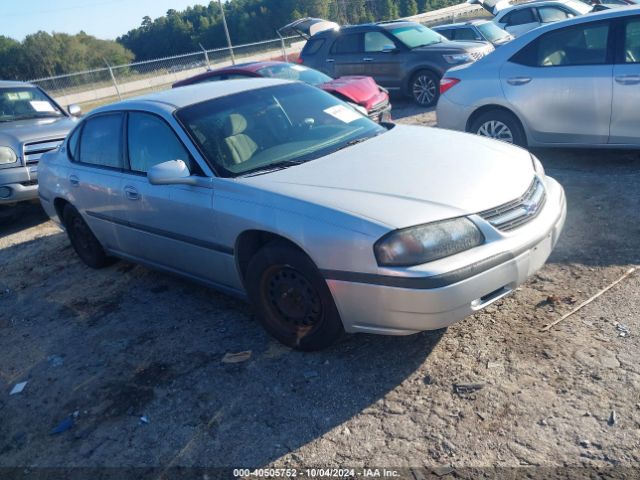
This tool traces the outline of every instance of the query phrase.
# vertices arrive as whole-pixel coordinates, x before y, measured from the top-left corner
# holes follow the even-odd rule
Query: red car
[[[316,70],[300,65],[290,63],[274,61],[264,61],[236,65],[209,71],[173,84],[173,88],[205,82],[255,77],[269,77],[301,81],[316,86],[353,105],[360,109],[376,122],[391,121],[391,107],[387,90],[377,85],[371,77],[361,76],[346,76],[334,79]]]

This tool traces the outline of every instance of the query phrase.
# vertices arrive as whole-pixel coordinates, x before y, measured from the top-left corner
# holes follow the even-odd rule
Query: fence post
[[[201,43],[199,43],[199,45],[203,52],[205,57],[206,65],[207,70],[210,70],[210,62],[207,50],[205,49]]]
[[[287,62],[289,62],[288,56],[286,50],[285,42],[284,39],[278,30],[276,30],[276,32],[280,39],[281,43],[281,47],[284,61]]]
[[[118,98],[121,102],[122,99],[118,84],[113,73],[112,67],[110,65],[105,59],[104,61],[108,68],[113,84],[117,93]]]

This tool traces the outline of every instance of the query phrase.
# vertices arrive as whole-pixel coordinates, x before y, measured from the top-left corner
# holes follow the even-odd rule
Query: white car
[[[563,189],[528,151],[498,141],[438,129],[375,123],[330,94],[306,84],[274,79],[252,79],[214,82],[175,89],[98,108],[85,117],[57,152],[45,155],[41,163],[39,193],[45,211],[64,228],[81,259],[94,268],[107,266],[117,257],[159,268],[251,300],[266,330],[288,346],[308,350],[330,345],[343,331],[401,335],[445,327],[507,295],[543,265],[559,237],[567,211]]]

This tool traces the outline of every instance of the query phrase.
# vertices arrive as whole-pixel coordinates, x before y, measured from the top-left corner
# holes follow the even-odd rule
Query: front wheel
[[[246,276],[246,286],[249,297],[263,326],[271,335],[284,344],[295,349],[309,351],[323,349],[334,343],[343,334],[343,327],[331,293],[324,279],[314,264],[304,253],[281,242],[272,242],[261,249],[251,260],[248,266]]]
[[[435,105],[439,97],[440,80],[436,74],[426,70],[416,72],[411,81],[410,92],[414,101],[419,105],[425,107],[429,107]]]
[[[501,110],[491,110],[480,115],[472,123],[470,127],[470,132],[482,136],[502,141],[524,147],[527,146],[526,137],[520,124],[516,117],[511,113]]]

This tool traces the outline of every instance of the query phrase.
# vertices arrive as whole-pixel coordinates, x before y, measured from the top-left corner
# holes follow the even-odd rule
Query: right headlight
[[[0,147],[0,165],[7,164],[15,163],[17,160],[17,156],[13,149],[9,148],[11,147]]]
[[[425,263],[456,254],[482,244],[485,240],[483,235],[473,222],[466,218],[463,217],[417,226],[394,231],[382,237],[373,247],[378,265],[383,266],[411,266]]]

